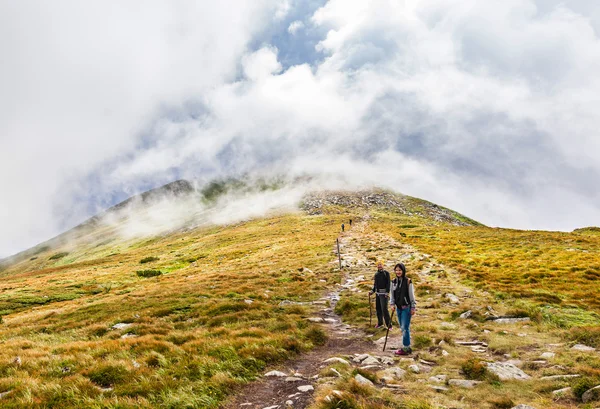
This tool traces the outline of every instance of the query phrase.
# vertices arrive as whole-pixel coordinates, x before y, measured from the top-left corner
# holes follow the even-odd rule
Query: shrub
[[[415,348],[423,348],[428,347],[432,345],[432,339],[429,337],[425,335],[415,335],[413,339],[413,344]]]
[[[140,260],[140,264],[143,264],[155,261],[158,261],[159,259],[158,257],[150,256],[148,257],[146,257]]]
[[[600,348],[600,326],[595,326],[593,327],[575,327],[571,329],[569,336],[571,340],[590,346],[597,348]]]
[[[93,382],[98,385],[106,388],[111,386],[124,380],[128,372],[126,368],[122,366],[118,365],[103,365],[94,369],[88,373],[88,378]]]
[[[467,360],[461,365],[461,369],[467,379],[478,380],[484,380],[488,374],[488,371],[486,365],[476,357],[472,357]]]
[[[581,399],[583,394],[590,389],[594,387],[598,384],[598,379],[594,380],[593,378],[585,377],[579,379],[572,387],[573,394],[579,399]]]
[[[53,255],[48,259],[51,260],[57,260],[62,258],[68,255],[70,253],[66,252],[60,252]]]
[[[142,271],[137,271],[136,273],[139,277],[143,277],[145,278],[158,276],[162,275],[162,272],[158,270],[140,270]]]
[[[313,326],[307,331],[306,335],[307,339],[311,341],[314,345],[318,345],[321,346],[326,344],[328,338],[326,333],[320,328],[315,326]]]

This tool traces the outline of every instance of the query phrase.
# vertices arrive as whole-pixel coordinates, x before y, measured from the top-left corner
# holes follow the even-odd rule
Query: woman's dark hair
[[[402,271],[402,277],[404,278],[406,275],[406,268],[404,264],[403,263],[399,263],[395,265],[394,270],[397,270],[395,269],[400,268]]]

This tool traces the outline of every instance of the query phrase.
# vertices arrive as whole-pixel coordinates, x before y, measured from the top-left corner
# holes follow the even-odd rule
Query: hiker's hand
[[[413,316],[415,314],[416,310],[415,309],[411,309],[411,316]]]

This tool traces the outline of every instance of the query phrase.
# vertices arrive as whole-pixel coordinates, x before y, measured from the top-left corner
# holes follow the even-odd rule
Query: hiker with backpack
[[[414,287],[411,279],[406,277],[406,266],[402,263],[397,263],[394,268],[396,277],[391,284],[391,300],[390,304],[392,309],[396,308],[398,322],[403,335],[402,340],[403,348],[397,350],[394,355],[407,355],[412,353],[410,338],[410,327],[411,317],[415,314],[416,308],[416,303],[414,293]]]
[[[383,264],[381,261],[377,263],[377,271],[374,276],[374,284],[370,294],[376,294],[375,300],[376,302],[376,308],[378,323],[374,328],[382,328],[385,320],[385,327],[390,329],[392,328],[390,316],[388,310],[388,299],[390,291],[391,282],[390,279],[390,273],[383,269]]]

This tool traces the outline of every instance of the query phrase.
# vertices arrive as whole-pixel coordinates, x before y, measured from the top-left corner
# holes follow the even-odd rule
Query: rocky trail
[[[597,354],[594,349],[581,345],[569,346],[550,334],[539,332],[528,317],[504,317],[500,312],[507,309],[485,291],[472,289],[460,283],[456,272],[437,262],[433,257],[383,234],[371,231],[368,215],[340,235],[340,256],[346,279],[320,300],[313,302],[314,313],[307,319],[322,326],[329,338],[326,344],[268,371],[261,379],[246,386],[224,405],[223,409],[243,408],[260,409],[306,408],[313,404],[317,394],[326,401],[333,402],[344,393],[335,389],[335,383],[342,376],[340,368],[365,370],[376,375],[372,381],[357,373],[353,377],[358,383],[406,396],[427,396],[430,402],[444,408],[492,407],[469,405],[467,395],[481,387],[482,380],[466,379],[459,363],[472,356],[483,362],[499,382],[512,382],[526,390],[530,389],[526,382],[560,382],[580,375],[554,362],[559,355],[574,354]],[[383,261],[387,270],[392,272],[394,263],[419,264],[419,268],[406,274],[414,280],[417,291],[417,313],[413,318],[411,326],[414,354],[404,357],[394,356],[394,350],[400,348],[402,335],[395,317],[384,352],[385,331],[353,326],[343,322],[334,310],[338,301],[353,297],[367,297],[377,260]],[[515,396],[513,408],[521,409],[551,407],[578,407],[573,399],[569,398],[570,388],[548,388],[547,396],[524,394],[544,404],[529,406]],[[504,352],[502,347],[490,348],[490,336],[497,345],[498,334],[509,346],[514,344],[519,354]],[[373,303],[373,325],[377,322]],[[421,345],[415,345],[417,333]],[[338,263],[336,248],[334,263]],[[450,320],[451,313],[459,315]]]

